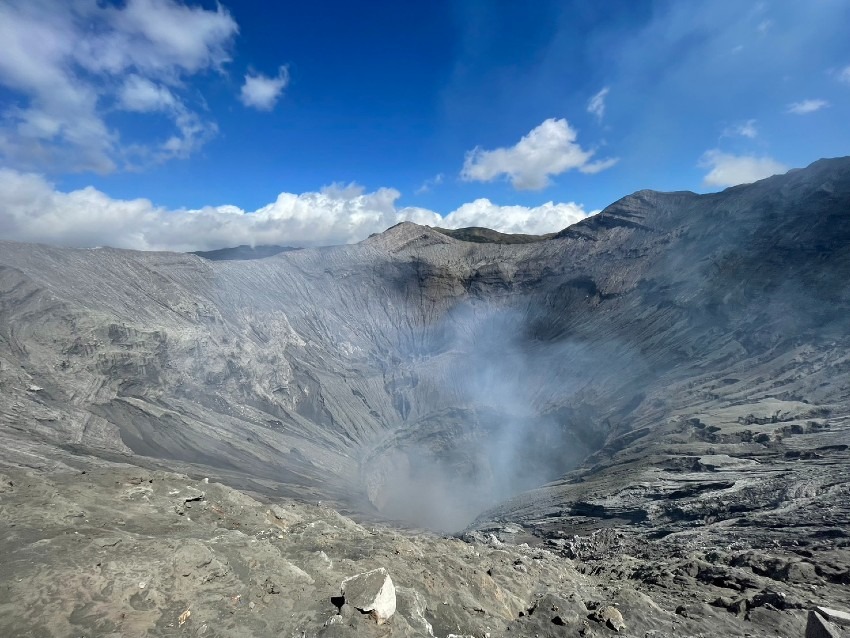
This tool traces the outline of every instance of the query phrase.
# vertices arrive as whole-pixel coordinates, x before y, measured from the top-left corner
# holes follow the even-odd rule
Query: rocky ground
[[[734,528],[725,536],[715,533],[648,539],[625,527],[611,527],[583,537],[536,539],[514,524],[466,533],[463,539],[378,524],[359,524],[323,504],[254,498],[215,481],[54,452],[46,456],[34,446],[13,443],[5,457],[19,460],[17,467],[4,463],[0,480],[0,538],[4,559],[0,568],[0,634],[7,636],[510,636],[785,636],[804,636],[810,608],[845,606],[848,580],[848,545],[842,538],[805,536],[784,545],[767,532],[762,542],[743,541]],[[393,609],[377,605],[388,618],[368,611],[384,582],[360,593],[350,579],[382,568],[390,578]]]

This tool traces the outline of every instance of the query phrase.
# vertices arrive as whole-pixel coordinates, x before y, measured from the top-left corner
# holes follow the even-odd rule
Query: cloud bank
[[[242,244],[323,245],[356,242],[402,221],[453,228],[469,226],[484,226],[500,231],[538,234],[560,230],[586,217],[587,213],[580,204],[550,202],[537,207],[499,206],[486,199],[475,200],[444,216],[426,209],[396,206],[401,193],[385,187],[369,193],[357,185],[326,187],[320,191],[297,194],[281,193],[274,202],[252,212],[228,205],[172,210],[157,206],[147,199],[126,200],[114,199],[92,187],[70,192],[60,192],[40,175],[0,168],[0,236],[4,239],[78,247],[108,246],[144,250],[205,250]]]
[[[717,149],[707,151],[702,157],[699,166],[711,169],[703,180],[705,185],[724,187],[754,182],[773,175],[787,172],[789,167],[769,157],[759,157],[751,155],[735,155],[723,152]]]
[[[488,182],[505,175],[516,190],[541,190],[550,184],[550,177],[574,169],[590,174],[599,172],[611,167],[617,162],[616,158],[591,161],[595,151],[584,150],[577,142],[577,133],[565,119],[549,118],[527,134],[515,146],[486,150],[477,147],[467,153],[461,175],[462,180]]]

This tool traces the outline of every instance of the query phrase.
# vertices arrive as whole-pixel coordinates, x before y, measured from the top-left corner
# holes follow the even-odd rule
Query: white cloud
[[[597,160],[588,163],[579,168],[580,172],[587,174],[595,174],[612,167],[618,163],[619,158],[609,158],[602,160]]]
[[[251,72],[245,75],[245,80],[240,92],[240,99],[245,106],[267,111],[271,111],[289,82],[289,73],[286,66],[281,66],[278,71],[278,76],[271,77]]]
[[[734,137],[738,136],[753,139],[758,136],[758,130],[756,127],[756,119],[751,119],[744,122],[739,123],[724,129],[722,136],[727,137]]]
[[[565,119],[550,118],[532,130],[515,145],[511,147],[486,150],[477,147],[467,153],[460,177],[467,181],[491,181],[503,175],[507,176],[514,188],[521,190],[539,190],[549,185],[551,176],[575,169],[585,173],[595,173],[613,166],[618,160],[614,158],[590,162],[595,151],[586,151],[576,143],[577,133]]]
[[[802,115],[815,112],[829,106],[829,102],[821,99],[809,99],[789,104],[786,111],[792,114]]]
[[[69,192],[61,192],[39,175],[0,169],[0,237],[11,240],[85,247],[104,245],[134,249],[186,251],[240,245],[280,244],[299,245],[334,244],[358,241],[402,221],[446,227],[482,226],[503,232],[544,233],[560,230],[586,216],[584,209],[576,203],[547,203],[537,207],[499,206],[484,198],[462,206],[444,217],[432,211],[414,207],[397,207],[400,192],[388,187],[367,193],[357,185],[327,187],[321,191],[298,194],[281,193],[275,201],[253,212],[247,212],[233,205],[211,206],[196,210],[170,210],[156,206],[147,199],[125,200],[114,199],[91,187]]]
[[[197,151],[218,132],[218,128],[214,122],[205,121],[195,113],[179,105],[174,110],[174,122],[178,133],[171,136],[153,153],[141,153],[142,161],[148,158],[153,161],[161,161],[173,158],[185,159]]]
[[[700,160],[699,165],[710,170],[703,180],[706,185],[723,187],[754,182],[769,176],[786,172],[788,167],[769,157],[758,157],[750,155],[736,155],[724,153],[717,149],[706,151]]]
[[[839,81],[850,84],[850,65],[849,65],[843,69],[838,73],[838,77]]]
[[[132,74],[126,78],[118,94],[118,102],[121,108],[125,110],[142,113],[169,110],[175,107],[177,100],[167,87],[135,74]]]
[[[596,117],[599,122],[603,121],[605,110],[605,101],[610,89],[609,87],[604,87],[588,101],[587,111]]]
[[[107,123],[107,115],[113,108],[141,113],[161,112],[170,115],[179,140],[187,140],[187,121],[201,119],[178,94],[189,76],[210,69],[218,69],[229,60],[229,50],[238,27],[227,11],[219,5],[215,10],[185,6],[176,0],[130,0],[120,5],[96,2],[55,2],[48,0],[6,0],[0,4],[0,40],[5,48],[0,59],[0,84],[16,96],[0,109],[0,155],[17,165],[60,170],[91,170],[106,172],[128,162],[127,151],[134,157],[163,158],[175,155],[169,148],[171,138],[159,144],[122,145],[121,134]],[[211,123],[194,125],[207,131],[215,130]]]
[[[500,206],[484,198],[463,205],[440,220],[439,225],[448,228],[460,228],[474,226],[490,228],[505,233],[544,234],[561,230],[585,218],[589,214],[577,203],[557,203],[549,202],[536,207],[512,206]]]

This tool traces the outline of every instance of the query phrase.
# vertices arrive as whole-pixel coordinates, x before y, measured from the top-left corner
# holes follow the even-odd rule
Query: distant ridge
[[[461,241],[477,243],[514,244],[525,244],[543,241],[554,237],[555,233],[541,235],[519,234],[508,234],[482,227],[470,227],[455,229],[446,229],[437,227],[433,227],[434,230],[448,236]]]
[[[212,261],[241,260],[250,260],[266,258],[284,252],[300,250],[300,248],[287,246],[271,245],[252,246],[244,245],[234,247],[224,248],[207,251],[194,251],[191,253]]]

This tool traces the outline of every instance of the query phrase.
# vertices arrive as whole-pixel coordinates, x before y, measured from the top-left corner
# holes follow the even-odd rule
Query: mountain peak
[[[428,226],[421,225],[406,221],[397,224],[380,233],[372,235],[361,243],[393,252],[397,252],[407,248],[420,248],[424,246],[439,244],[455,244],[457,241]]]

